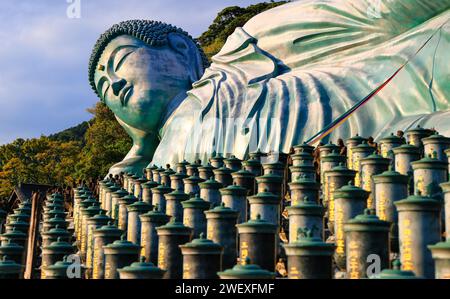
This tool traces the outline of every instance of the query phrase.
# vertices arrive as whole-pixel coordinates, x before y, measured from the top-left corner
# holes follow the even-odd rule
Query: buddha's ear
[[[190,67],[191,71],[189,72],[191,79],[192,83],[198,80],[202,75],[204,71],[202,61],[199,50],[195,44],[190,38],[178,33],[170,33],[168,37],[169,46],[183,57],[183,61],[187,63]]]
[[[182,35],[177,33],[172,33],[168,35],[168,39],[170,47],[179,53],[187,58],[189,58],[188,57],[190,53],[190,46],[187,39]]]

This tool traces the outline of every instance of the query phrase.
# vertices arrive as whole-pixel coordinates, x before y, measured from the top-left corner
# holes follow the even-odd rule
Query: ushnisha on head
[[[129,20],[114,25],[99,37],[93,51],[89,63],[89,78],[90,84],[98,96],[115,114],[124,124],[146,132],[157,130],[169,107],[175,105],[171,102],[191,88],[192,84],[201,77],[208,62],[201,48],[188,33],[174,26],[160,22],[144,20]]]

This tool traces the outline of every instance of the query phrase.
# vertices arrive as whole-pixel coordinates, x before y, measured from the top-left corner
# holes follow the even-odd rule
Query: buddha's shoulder
[[[194,123],[200,112],[202,108],[201,103],[194,97],[188,95],[165,121],[160,132],[161,135],[164,135],[164,132],[167,132],[171,130],[171,128],[180,126],[180,125],[187,129],[190,125]]]
[[[288,25],[288,24],[297,23],[303,19],[310,10],[316,12],[324,6],[343,6],[342,2],[346,2],[341,0],[307,0],[305,1],[296,1],[287,3],[270,9],[258,14],[247,21],[243,27],[245,31],[257,38],[261,34],[269,32],[277,28]]]

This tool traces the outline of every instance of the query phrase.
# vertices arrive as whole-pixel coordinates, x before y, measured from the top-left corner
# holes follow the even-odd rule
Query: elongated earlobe
[[[204,71],[201,56],[197,47],[194,42],[187,38],[183,35],[176,33],[172,33],[168,35],[169,46],[178,53],[182,55],[184,62],[188,65],[189,69],[189,76],[192,83],[197,82],[202,75]]]

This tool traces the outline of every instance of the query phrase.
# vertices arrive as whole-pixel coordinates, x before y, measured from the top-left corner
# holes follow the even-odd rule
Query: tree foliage
[[[245,8],[234,6],[228,7],[219,12],[217,16],[209,27],[207,31],[202,34],[197,40],[202,47],[206,55],[209,59],[220,51],[228,36],[232,34],[237,27],[241,27],[250,19],[254,16],[264,11],[289,2],[290,1],[274,1],[272,2],[265,2],[252,5]]]
[[[57,133],[48,136],[51,140],[66,141],[79,141],[84,142],[84,137],[87,130],[89,126],[92,122],[92,120],[88,121],[85,121],[75,126]]]
[[[105,175],[111,166],[123,158],[131,146],[131,140],[115,119],[113,114],[103,103],[97,103],[94,108],[88,109],[94,116],[91,121],[86,122],[89,126],[80,140],[76,141],[65,141],[67,134],[59,135],[66,137],[56,140],[55,134],[50,137],[43,136],[26,140],[20,138],[9,144],[0,146],[0,200],[8,197],[15,186],[22,182],[30,183],[56,185],[75,185],[76,181],[83,179],[96,178],[101,175]]]
[[[80,151],[81,147],[80,142],[74,141],[65,142],[52,140],[48,137],[42,136],[43,137],[25,140],[19,139],[10,144],[6,145],[0,147],[0,198],[8,197],[14,186],[22,182],[54,185],[73,184],[75,179],[73,175]]]

